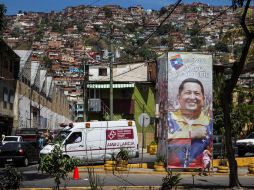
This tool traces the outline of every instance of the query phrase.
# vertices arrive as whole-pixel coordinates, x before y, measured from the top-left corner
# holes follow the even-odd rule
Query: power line
[[[154,31],[149,35],[148,36],[145,40],[141,46],[145,44],[144,43],[150,39],[153,35],[153,34],[157,32],[158,30],[162,25],[171,15],[180,3],[182,0],[178,0],[174,5],[172,9],[169,13],[162,21],[159,25],[159,26],[156,27],[155,31]]]
[[[183,0],[178,0],[174,5],[171,10],[168,14],[156,28],[153,32],[149,35],[148,36],[139,47],[135,48],[132,52],[134,52],[143,46],[145,43],[147,41],[155,34],[162,25],[171,15],[177,7],[181,2]],[[139,66],[135,68],[125,72],[118,75],[112,77],[117,77],[132,71],[133,70],[137,69],[145,65],[146,63],[144,64]],[[161,16],[157,18],[157,19],[161,17],[162,15]]]
[[[131,69],[127,71],[114,76],[112,77],[117,77],[125,74],[132,71],[137,69],[146,65],[148,63],[145,63],[141,65]]]
[[[192,35],[196,35],[200,33],[203,29],[209,25],[214,21],[216,20],[223,15],[231,8],[234,6],[229,6],[228,8],[222,11],[214,18],[207,23],[203,25],[198,29],[200,30],[194,31],[196,32]],[[181,42],[184,43],[182,38],[180,38]]]

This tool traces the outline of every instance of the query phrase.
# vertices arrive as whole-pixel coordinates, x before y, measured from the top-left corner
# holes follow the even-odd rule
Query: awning
[[[110,88],[110,84],[87,84],[87,88],[99,89],[104,88]],[[133,83],[122,83],[118,84],[113,84],[113,88],[134,88],[135,84]]]

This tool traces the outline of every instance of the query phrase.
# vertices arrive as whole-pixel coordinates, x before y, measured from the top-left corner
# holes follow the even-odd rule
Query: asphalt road
[[[117,171],[114,175],[111,171],[106,173],[97,173],[100,182],[99,183],[103,186],[159,186],[162,184],[162,180],[165,175],[163,174],[153,174],[155,175],[147,174],[141,174],[121,173],[117,173]],[[229,182],[228,175],[224,175],[202,176],[197,175],[193,177],[189,174],[180,175],[182,179],[180,182],[180,186],[196,187],[203,188],[201,187],[226,188]],[[40,188],[53,187],[54,185],[54,179],[48,177],[47,175],[39,173],[34,170],[28,170],[23,172],[24,179],[22,183],[22,187],[36,188]],[[88,173],[80,173],[80,180],[73,180],[71,173],[68,180],[62,181],[61,186],[64,187],[89,187],[89,178]],[[239,176],[239,179],[242,185],[249,188],[254,189],[254,176]]]
[[[133,173],[129,172],[124,173],[120,172],[116,172],[114,173],[109,171],[106,173],[95,173],[98,177],[100,181],[99,183],[104,187],[109,186],[133,186],[131,187],[140,186],[146,186],[157,187],[162,184],[162,180],[167,174],[159,174],[155,172],[151,173]],[[227,174],[222,175],[218,175],[214,174],[211,176],[203,176],[195,175],[194,177],[190,174],[182,173],[181,176],[182,179],[179,184],[181,186],[185,186],[189,188],[197,189],[198,188],[202,189],[206,188],[210,188],[217,189],[215,188],[223,189],[227,188],[229,182],[229,178]],[[55,186],[54,179],[47,175],[37,171],[37,164],[26,167],[19,167],[18,170],[22,172],[23,179],[21,188],[51,188]],[[65,181],[61,181],[61,187],[90,187],[89,177],[88,173],[83,171],[84,172],[79,172],[80,178],[79,180],[74,180],[71,172],[69,175],[69,178]],[[254,189],[254,176],[246,175],[240,175],[239,179],[242,185],[250,189]],[[0,171],[4,170],[1,167]]]

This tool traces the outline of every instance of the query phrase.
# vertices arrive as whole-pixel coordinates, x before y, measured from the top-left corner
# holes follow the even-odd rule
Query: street
[[[150,169],[136,169],[135,173],[131,171],[123,172],[114,172],[110,171],[106,172],[102,169],[95,169],[95,173],[99,176],[99,182],[103,187],[116,186],[147,186],[156,187],[160,186],[162,182],[162,178],[166,176],[165,174],[159,174],[154,172]],[[210,176],[203,176],[195,175],[193,179],[191,173],[188,174],[184,173],[181,176],[182,180],[180,181],[179,186],[184,186],[196,188],[205,188],[212,187],[213,189],[218,188],[227,188],[228,184],[228,174],[219,175],[215,173]],[[19,169],[22,173],[23,179],[21,188],[50,188],[54,186],[54,179],[47,176],[47,175],[37,171],[37,165],[32,165],[28,167],[20,167]],[[89,187],[89,179],[87,171],[84,169],[79,172],[80,178],[79,180],[73,180],[73,174],[71,173],[69,174],[69,178],[61,183],[61,187]],[[239,179],[241,183],[244,187],[254,189],[254,176],[247,175],[243,175],[239,175]],[[136,172],[140,170],[140,173]],[[194,178],[194,183],[192,182]]]

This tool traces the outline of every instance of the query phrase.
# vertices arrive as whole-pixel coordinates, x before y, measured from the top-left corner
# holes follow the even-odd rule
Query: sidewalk
[[[132,174],[145,174],[156,175],[167,174],[167,172],[158,172],[153,169],[152,166],[149,166],[149,163],[143,163],[143,165],[141,168],[141,164],[128,164],[128,168],[127,171],[118,171],[114,170],[114,172],[118,172]],[[95,173],[112,173],[113,171],[104,170],[104,165],[98,165],[94,166],[82,166],[78,167],[80,173],[87,173],[87,168],[94,168]],[[254,174],[250,174],[248,171],[248,167],[238,167],[238,176],[254,176]],[[175,170],[177,169],[173,170],[173,173],[181,173],[181,175],[192,175],[199,172],[183,171],[181,170],[183,169]],[[229,175],[229,173],[219,173],[217,172],[217,168],[213,168],[212,172],[211,170],[211,175]]]

